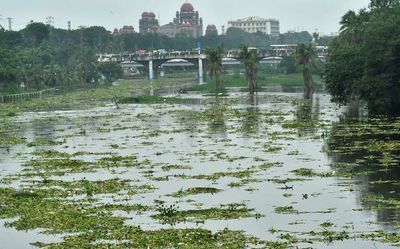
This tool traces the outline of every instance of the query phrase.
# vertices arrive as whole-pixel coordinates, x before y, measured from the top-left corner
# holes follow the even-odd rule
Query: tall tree
[[[43,75],[46,85],[50,87],[54,87],[60,84],[63,80],[61,67],[57,64],[52,63],[50,64],[45,66],[43,71],[44,75]]]
[[[210,73],[210,75],[214,77],[216,88],[216,94],[220,93],[221,89],[221,80],[222,66],[223,50],[220,46],[216,48],[206,48],[205,52],[207,56],[208,64],[208,69]]]
[[[340,22],[341,27],[340,28],[340,33],[344,34],[347,33],[353,33],[356,31],[357,25],[357,20],[358,18],[356,13],[352,10],[350,10],[343,16]]]
[[[385,8],[392,7],[396,4],[399,4],[399,0],[371,0],[371,2],[369,6],[372,10],[376,9],[381,10]]]
[[[297,62],[297,66],[298,70],[302,73],[304,81],[304,98],[307,99],[312,99],[314,91],[314,84],[312,76],[312,71],[313,59],[315,58],[316,54],[314,46],[311,44],[306,45],[304,44],[300,44],[297,48],[295,53],[296,55]]]
[[[339,36],[333,41],[330,47],[325,71],[324,75],[326,86],[332,96],[332,100],[341,104],[346,104],[355,99],[360,99],[366,103],[371,114],[400,114],[400,73],[398,69],[400,66],[400,31],[398,28],[400,25],[400,7],[398,0],[388,1],[371,0],[370,11],[361,11],[355,15],[355,19],[359,20],[357,29],[355,35],[357,39],[350,39],[346,33],[341,32]]]
[[[245,72],[246,80],[248,84],[249,92],[252,95],[254,95],[256,88],[257,65],[259,61],[258,52],[256,49],[251,49],[246,45],[241,45],[241,47],[239,53],[239,60],[244,64],[245,68]]]
[[[112,81],[122,77],[123,75],[123,69],[119,63],[115,62],[106,62],[98,64],[98,68],[99,72],[103,75],[108,83],[111,83]]]
[[[366,10],[362,9],[357,13],[353,11],[348,11],[342,18],[340,22],[341,27],[340,28],[340,34],[346,39],[351,40],[357,42],[361,42],[360,38],[360,34],[364,28],[364,25],[368,22],[369,16]]]
[[[92,50],[88,49],[83,49],[78,57],[78,62],[77,67],[79,71],[80,75],[81,83],[97,83],[98,79],[97,63],[94,52]]]
[[[23,31],[25,38],[25,42],[26,42],[28,46],[39,46],[43,41],[48,39],[49,37],[50,32],[49,27],[42,23],[29,23]]]

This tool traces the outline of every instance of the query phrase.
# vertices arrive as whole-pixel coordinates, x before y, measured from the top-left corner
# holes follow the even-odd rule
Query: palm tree
[[[357,13],[353,11],[349,11],[343,16],[341,21],[340,22],[341,27],[340,28],[340,34],[344,36],[345,38],[353,40],[357,39],[358,35],[362,30],[364,25],[368,22],[369,16],[368,12],[364,9],[361,9],[357,15]]]
[[[57,64],[49,64],[51,65],[46,65],[44,68],[44,79],[48,86],[53,87],[57,85],[62,82],[63,78],[62,75],[62,71],[59,65]]]
[[[206,48],[205,52],[207,56],[208,62],[208,69],[209,71],[211,76],[214,77],[216,86],[216,91],[217,95],[220,92],[221,88],[221,82],[222,64],[223,50],[220,46],[216,48]]]
[[[25,81],[26,84],[31,87],[34,86],[34,88],[38,89],[46,87],[44,86],[44,82],[45,82],[43,71],[43,67],[40,65],[36,65],[38,64],[34,65],[28,65],[24,72],[24,76],[23,77]]]
[[[340,28],[340,33],[343,34],[350,34],[354,32],[356,28],[357,20],[357,15],[354,11],[350,10],[343,16],[341,21],[340,22],[341,27]]]
[[[244,64],[245,68],[246,81],[247,81],[249,89],[249,94],[254,95],[256,87],[255,85],[255,81],[257,72],[257,65],[259,60],[257,52],[257,50],[250,50],[248,46],[246,45],[241,45],[240,51],[239,54],[239,60]]]
[[[295,53],[296,55],[297,62],[297,66],[298,70],[302,73],[304,81],[304,98],[307,99],[312,100],[312,98],[314,91],[314,83],[313,81],[311,69],[313,64],[313,59],[315,58],[316,54],[314,46],[311,44],[306,45],[304,44],[300,44],[297,48]]]
[[[97,62],[96,61],[94,53],[90,50],[82,50],[80,55],[78,59],[79,62],[77,66],[78,66],[78,70],[80,74],[81,81],[82,85],[84,83],[88,83],[97,82],[98,78]]]

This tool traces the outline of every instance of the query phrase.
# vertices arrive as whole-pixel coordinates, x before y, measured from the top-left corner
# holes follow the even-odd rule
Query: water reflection
[[[333,162],[338,173],[353,176],[357,183],[353,187],[356,192],[357,190],[359,203],[363,208],[376,210],[377,217],[377,221],[384,225],[388,225],[392,227],[398,225],[400,221],[399,203],[400,199],[400,151],[397,146],[400,144],[400,135],[399,120],[387,118],[368,118],[364,108],[355,102],[348,106],[346,111],[341,117],[339,122],[333,124],[328,141],[329,152],[328,155]]]
[[[317,121],[319,120],[320,116],[320,98],[317,94],[315,101],[307,100],[309,99],[304,99],[297,104],[297,108],[295,118],[296,116],[296,121],[302,125],[298,125],[298,136],[301,137],[312,136],[316,135],[316,134],[318,130]]]
[[[206,111],[206,115],[208,116],[207,121],[207,128],[209,133],[212,134],[217,134],[222,137],[226,137],[227,128],[226,119],[225,114],[226,116],[226,98],[221,98],[217,96],[215,98],[215,102],[213,103],[212,104],[211,108]]]
[[[72,118],[60,122],[54,113],[46,113],[41,119],[34,114],[27,118],[22,132],[28,132],[24,128],[32,124],[38,131],[43,128],[54,130],[59,137],[62,133],[66,141],[62,146],[49,148],[73,153],[81,151],[96,152],[112,152],[118,155],[136,155],[142,162],[145,158],[150,160],[149,170],[130,168],[118,175],[124,179],[137,179],[144,183],[154,185],[154,191],[136,196],[133,202],[151,206],[155,200],[177,201],[182,210],[219,207],[220,204],[243,203],[265,216],[259,219],[219,220],[207,220],[204,224],[184,223],[177,228],[200,227],[217,232],[227,227],[234,230],[242,230],[261,239],[275,240],[276,234],[267,233],[271,227],[287,231],[304,232],[321,230],[321,223],[327,221],[335,223],[334,229],[343,229],[351,224],[356,227],[354,231],[374,231],[380,227],[366,223],[365,212],[352,212],[358,207],[355,203],[353,194],[345,196],[339,184],[342,179],[317,177],[306,181],[293,181],[287,185],[295,187],[288,191],[281,188],[286,186],[283,181],[295,176],[291,171],[301,167],[317,169],[322,172],[328,172],[329,162],[321,151],[322,139],[308,139],[321,131],[317,128],[318,120],[336,120],[337,109],[329,101],[329,96],[317,95],[312,105],[294,105],[299,95],[294,93],[261,94],[252,98],[242,92],[228,97],[206,97],[202,95],[184,95],[193,105],[186,103],[167,105],[125,105],[116,113],[114,108],[94,109],[87,111],[61,114]],[[250,177],[243,177],[245,185],[236,187],[227,186],[230,182],[237,183],[239,179],[223,178],[216,180],[181,178],[177,176],[211,175],[220,172],[248,172],[249,167],[261,165],[260,159],[283,164],[282,166],[261,170]],[[374,174],[365,176],[357,175],[358,185],[352,187],[362,196],[383,191],[389,194],[393,186],[382,189],[382,185],[371,184]],[[173,199],[169,194],[191,187],[202,187],[209,186],[225,190],[217,195],[195,195],[180,199]],[[150,213],[140,214],[125,214],[132,225],[140,226],[147,230],[165,228],[149,217]],[[372,248],[372,242],[363,242],[350,240],[340,244],[314,244],[313,248]],[[103,172],[85,173],[85,177],[102,180],[116,177],[112,169]],[[298,214],[277,214],[275,208],[291,206],[304,213]],[[345,139],[346,144],[351,142],[353,138],[343,135],[330,138],[340,146]],[[190,165],[191,169],[173,169],[167,172],[160,165]],[[283,148],[278,151],[267,151],[263,146],[272,141]],[[348,129],[347,123],[338,122],[332,130]],[[347,160],[349,153],[336,154],[336,161]],[[355,151],[349,160],[353,161],[364,157]],[[36,134],[47,139],[57,139],[46,132]],[[395,214],[378,210],[378,216],[386,216]],[[149,176],[167,176],[166,181],[158,180]],[[283,130],[281,124],[287,122],[295,124]],[[400,172],[387,171],[385,177],[389,177]],[[293,130],[306,138],[292,137]],[[81,129],[87,129],[87,135],[77,134]],[[46,122],[52,122],[55,127],[45,127]],[[111,150],[110,145],[119,145],[118,149]],[[273,139],[271,134],[275,132],[280,135]],[[39,118],[44,123],[32,121]],[[323,213],[331,208],[334,212]],[[305,199],[303,194],[309,194],[309,198]],[[299,152],[290,154],[293,150]],[[111,129],[98,129],[106,127]]]

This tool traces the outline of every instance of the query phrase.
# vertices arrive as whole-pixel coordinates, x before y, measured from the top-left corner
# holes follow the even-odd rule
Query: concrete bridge
[[[202,83],[204,74],[203,66],[207,65],[207,57],[200,50],[184,51],[174,51],[170,52],[163,50],[156,50],[152,52],[147,52],[143,50],[133,53],[107,54],[97,54],[98,62],[113,61],[120,63],[137,63],[143,66],[148,73],[148,76],[151,81],[154,77],[154,73],[162,65],[175,60],[183,60],[194,65],[198,68],[199,81]],[[293,54],[296,50],[297,44],[288,44],[284,45],[271,45],[269,49],[263,50],[257,50],[260,63],[264,63],[277,64],[286,56]],[[231,50],[226,52],[223,59],[223,65],[227,65],[240,64],[239,59],[239,54],[238,50]],[[327,46],[316,46],[317,56],[324,62],[327,52]]]
[[[97,57],[99,62],[113,61],[120,63],[137,63],[143,66],[148,73],[148,77],[151,81],[154,77],[154,72],[156,72],[159,67],[175,60],[185,61],[193,65],[198,68],[199,83],[203,83],[204,73],[204,66],[206,66],[208,62],[206,55],[198,52],[190,51],[178,51],[180,52],[156,53],[144,53],[140,54],[136,53],[128,54],[129,53],[117,54],[98,54]],[[236,53],[226,53],[223,58],[223,65],[240,64],[239,59],[239,55]],[[265,53],[258,53],[259,61],[266,63],[265,61],[272,60],[270,61],[280,62],[283,58],[279,56],[272,56],[267,52]]]

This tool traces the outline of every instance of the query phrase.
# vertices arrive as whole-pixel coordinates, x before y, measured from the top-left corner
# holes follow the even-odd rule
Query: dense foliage
[[[400,34],[400,4],[398,0],[372,0],[368,10],[362,9],[358,13],[351,11],[344,15],[341,22],[341,30],[340,34],[331,44],[326,66],[325,77],[327,88],[332,95],[333,100],[341,104],[345,104],[356,98],[359,98],[367,103],[369,111],[373,114],[399,114],[400,112]]]
[[[10,92],[17,92],[21,91],[21,87],[27,91],[59,86],[66,86],[90,84],[97,84],[100,78],[95,52],[102,49],[97,42],[102,35],[109,34],[104,28],[95,27],[80,31],[68,31],[56,30],[41,23],[31,23],[24,29],[18,32],[13,32],[0,30],[0,90]],[[85,32],[84,36],[77,32]]]
[[[273,37],[260,33],[250,34],[238,29],[228,29],[225,35],[219,35],[213,31],[198,39],[188,37],[183,34],[173,38],[158,34],[144,34],[130,33],[113,35],[103,27],[96,26],[77,30],[67,30],[59,29],[40,23],[31,23],[22,30],[18,31],[7,31],[0,27],[0,92],[18,92],[60,86],[74,86],[93,85],[99,83],[102,79],[106,82],[111,82],[122,75],[122,68],[117,64],[109,63],[102,65],[96,62],[95,53],[109,53],[132,52],[142,49],[148,50],[155,49],[178,50],[187,50],[195,48],[199,42],[204,47],[217,47],[223,45],[225,49],[237,49],[242,44],[264,48],[271,44],[308,42],[313,38],[308,32],[290,33],[283,34],[278,37]]]

